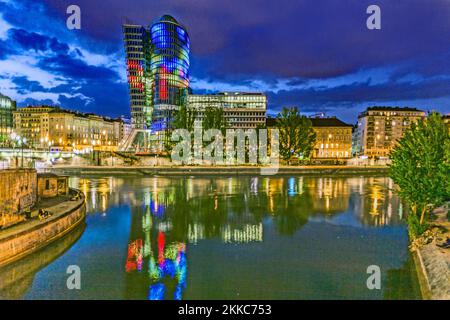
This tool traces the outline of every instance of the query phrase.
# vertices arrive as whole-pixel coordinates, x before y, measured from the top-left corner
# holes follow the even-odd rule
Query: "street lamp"
[[[21,148],[21,168],[23,168],[24,164],[24,163],[23,159],[24,161],[23,152],[24,144],[26,143],[26,139],[25,137],[21,138],[20,136],[16,136],[16,139],[19,144],[20,144]]]
[[[12,132],[10,136],[13,143],[12,142],[13,150],[13,157],[15,161],[15,165],[17,166],[17,158],[15,152],[16,145],[17,139],[17,134],[14,132]]]
[[[331,148],[330,139],[332,138],[332,134],[330,134],[332,133],[328,134],[327,147],[328,149],[328,147]],[[327,153],[326,157],[328,158],[328,151],[327,149]]]

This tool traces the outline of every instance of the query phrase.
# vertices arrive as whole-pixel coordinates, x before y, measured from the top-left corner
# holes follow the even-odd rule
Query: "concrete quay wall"
[[[54,167],[48,170],[56,174],[75,175],[91,175],[112,176],[116,175],[139,176],[207,176],[211,175],[230,176],[261,175],[264,167],[252,166],[177,166],[133,167],[119,166],[111,167],[90,166],[82,167],[64,167]],[[365,175],[380,175],[384,176],[388,174],[389,167],[340,166],[306,166],[302,167],[290,166],[282,166],[275,170],[273,175],[279,176],[290,175],[344,176]]]
[[[54,207],[47,209],[54,214],[45,220],[40,220],[36,219],[31,221],[25,222],[0,232],[0,267],[6,265],[40,249],[54,241],[62,237],[79,225],[85,221],[86,211],[85,198],[80,192],[81,200],[66,202]]]

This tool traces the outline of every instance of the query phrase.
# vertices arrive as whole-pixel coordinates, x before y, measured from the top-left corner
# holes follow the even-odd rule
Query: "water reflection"
[[[229,246],[264,242],[266,220],[270,218],[279,235],[291,236],[295,234],[309,222],[325,222],[337,225],[346,225],[367,228],[398,225],[402,223],[403,207],[397,196],[392,191],[392,181],[387,178],[357,177],[353,178],[307,177],[242,177],[238,178],[196,177],[179,178],[152,177],[148,178],[71,178],[71,186],[81,189],[87,195],[87,211],[89,215],[108,214],[108,208],[129,205],[131,209],[131,228],[125,257],[123,264],[126,275],[126,299],[182,299],[187,288],[189,246],[201,245],[204,240],[213,240]]]
[[[182,224],[182,229],[197,236],[193,236],[194,242],[204,227],[208,227],[208,235],[220,235],[219,230],[233,233],[230,223],[236,218],[243,229],[260,230],[261,218],[267,215],[278,217],[287,216],[293,211],[302,220],[307,220],[310,215],[323,215],[328,217],[349,211],[354,212],[359,224],[366,227],[399,224],[404,215],[402,203],[394,193],[392,180],[388,178],[368,178],[364,177],[352,178],[318,178],[306,177],[272,178],[251,177],[247,178],[191,178],[172,179],[162,177],[135,179],[111,178],[96,179],[82,178],[72,178],[71,185],[80,188],[87,196],[87,213],[105,213],[109,206],[119,206],[130,203],[133,207],[141,207],[156,218],[163,218],[167,224],[173,224],[179,215],[177,208],[182,209],[182,218],[186,212],[191,232]],[[210,212],[216,212],[213,221],[209,221]],[[252,225],[242,226],[243,219]],[[226,240],[230,235],[222,237]]]
[[[73,230],[62,238],[35,253],[7,266],[0,268],[0,299],[20,299],[30,287],[33,281],[35,274],[60,256],[70,248],[81,236],[85,229],[85,225],[83,224],[78,226]]]

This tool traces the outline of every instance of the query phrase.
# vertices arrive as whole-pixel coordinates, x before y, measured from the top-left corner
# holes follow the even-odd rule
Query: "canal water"
[[[420,299],[420,292],[413,263],[409,253],[404,206],[392,190],[393,184],[389,178],[377,177],[259,177],[151,177],[147,178],[117,177],[102,178],[90,177],[71,177],[70,185],[86,193],[87,211],[86,225],[41,251],[0,271],[0,297],[31,299]],[[67,290],[67,267],[77,265],[81,271],[81,290]],[[381,273],[381,288],[371,290],[367,288],[368,266],[379,266]]]

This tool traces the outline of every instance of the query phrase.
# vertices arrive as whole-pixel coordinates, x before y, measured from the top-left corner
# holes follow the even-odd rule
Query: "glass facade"
[[[9,98],[0,94],[0,144],[5,143],[9,136],[12,132],[13,128],[13,113],[16,109],[16,102]]]
[[[265,125],[266,119],[267,99],[266,95],[262,93],[228,92],[223,92],[215,94],[188,94],[188,106],[193,109],[197,110],[199,119],[202,120],[204,115],[204,110],[207,108],[223,108],[225,120],[229,128],[238,129],[250,129]]]
[[[144,54],[144,43],[146,31],[142,26],[136,25],[124,25],[123,27],[127,65],[127,72],[129,88],[132,123],[133,127],[138,128],[145,128],[151,121],[151,109],[146,98],[144,80],[145,63]]]
[[[173,17],[165,15],[152,24],[150,28],[150,38],[151,44],[150,57],[147,61],[148,65],[149,75],[147,79],[149,86],[150,101],[154,107],[154,113],[152,129],[158,131],[165,128],[170,122],[173,113],[178,107],[186,104],[189,84],[189,56],[190,42],[189,37],[185,29],[177,23]]]
[[[190,42],[188,32],[172,16],[164,15],[155,21],[148,29],[137,25],[124,25],[125,48],[127,56],[127,66],[133,124],[135,128],[151,129],[156,132],[165,129],[170,122],[173,112],[181,106],[186,104],[189,84],[189,60]]]

